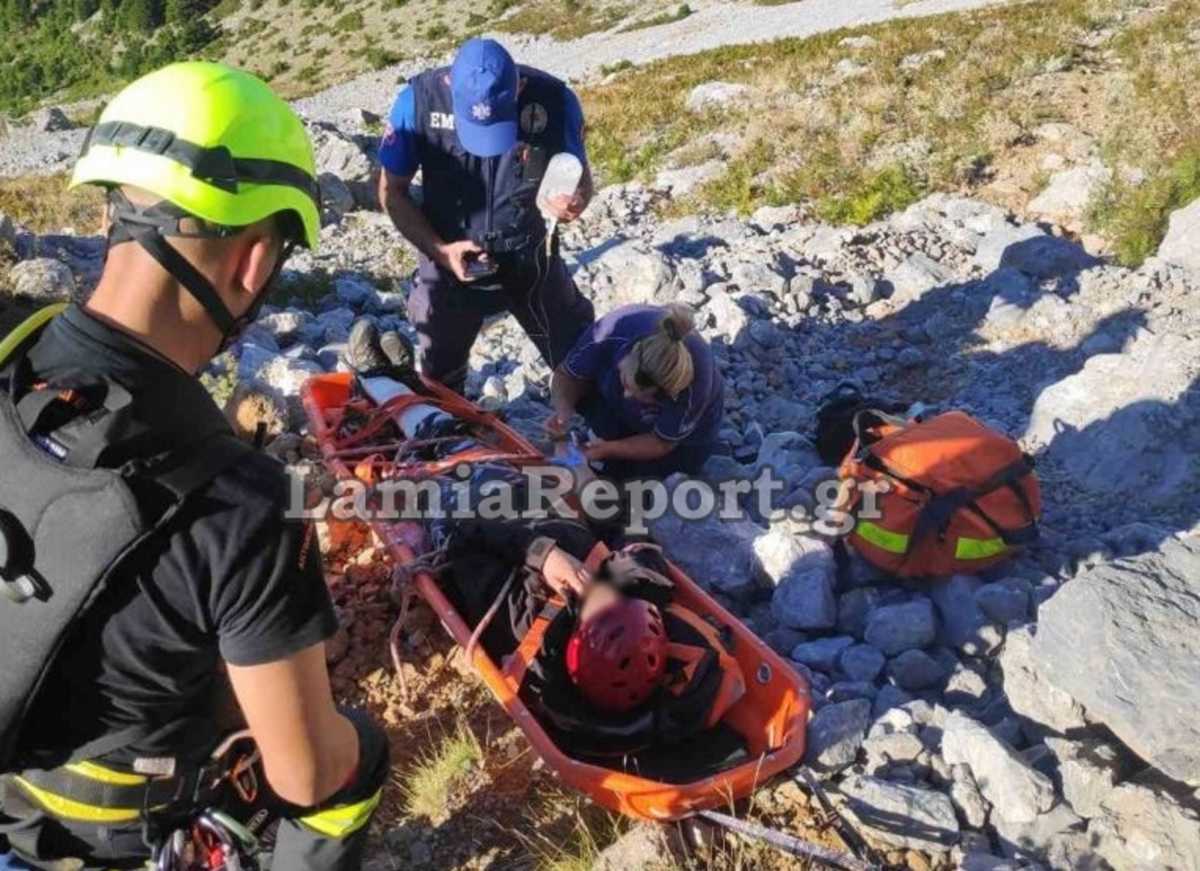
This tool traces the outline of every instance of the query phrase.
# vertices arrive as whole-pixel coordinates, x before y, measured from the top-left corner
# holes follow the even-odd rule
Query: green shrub
[[[353,11],[343,15],[334,22],[334,30],[338,32],[355,32],[360,31],[364,28],[365,24],[364,18],[361,12],[357,11]]]
[[[622,28],[619,32],[625,33],[671,23],[682,20],[694,14],[694,10],[685,2],[673,11],[666,12],[648,19],[637,21]]]
[[[364,56],[367,63],[371,69],[377,70],[397,64],[403,59],[401,55],[375,46],[370,46],[365,51]]]
[[[1138,186],[1124,179],[1117,179],[1107,187],[1093,204],[1089,213],[1089,224],[1112,240],[1117,260],[1124,265],[1135,267],[1156,253],[1165,235],[1171,213],[1200,198],[1200,143],[1186,149],[1163,169]]]
[[[846,193],[826,195],[818,201],[817,212],[823,220],[837,224],[852,224],[861,226],[906,208],[920,199],[924,192],[922,185],[915,173],[905,166],[893,166],[860,178]]]
[[[612,64],[602,65],[600,68],[601,74],[605,76],[633,68],[635,66],[633,62],[627,59],[623,59]]]
[[[444,22],[440,22],[433,23],[426,28],[424,35],[426,39],[431,42],[446,38],[451,35],[451,28]]]

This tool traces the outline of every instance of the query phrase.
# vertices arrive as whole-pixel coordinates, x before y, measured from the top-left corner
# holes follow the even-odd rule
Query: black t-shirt
[[[151,739],[108,757],[121,762],[141,756],[205,757],[224,732],[241,724],[221,662],[245,667],[283,659],[331,636],[337,627],[314,536],[305,524],[285,517],[290,487],[282,466],[271,457],[249,452],[246,458],[216,476],[188,502],[150,546],[120,569],[59,655],[25,733],[25,741],[38,747],[73,748],[110,733],[149,721],[159,729]],[[53,384],[76,381],[83,375],[113,377],[134,395],[154,393],[157,408],[142,410],[163,431],[183,432],[199,418],[210,424],[218,409],[196,379],[140,346],[136,341],[73,307],[49,326],[28,355],[37,378]],[[112,456],[125,458],[119,446]]]

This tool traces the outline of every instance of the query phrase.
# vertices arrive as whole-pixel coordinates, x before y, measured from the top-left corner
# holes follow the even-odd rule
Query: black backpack
[[[80,748],[62,748],[62,759],[31,759],[21,752],[21,735],[32,706],[65,641],[122,564],[172,519],[188,497],[254,449],[236,438],[216,408],[198,409],[194,419],[185,422],[189,435],[152,455],[113,469],[62,463],[27,435],[64,400],[60,389],[34,389],[26,355],[50,316],[40,312],[3,343],[16,349],[0,362],[0,662],[0,772],[54,767],[68,761],[98,757],[149,737],[167,724],[148,723],[105,736]],[[100,457],[111,434],[129,431],[133,407],[154,397],[133,397],[119,385],[100,383],[105,403],[73,424],[71,445],[85,456]],[[154,510],[148,510],[142,492],[155,492]]]
[[[825,465],[836,468],[840,466],[853,447],[856,437],[855,421],[863,411],[882,416],[903,414],[908,405],[877,397],[868,397],[852,382],[844,381],[824,397],[816,415],[815,432],[815,443],[818,454]]]

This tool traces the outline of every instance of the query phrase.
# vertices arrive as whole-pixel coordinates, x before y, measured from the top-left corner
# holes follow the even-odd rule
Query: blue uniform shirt
[[[663,396],[653,403],[641,403],[625,397],[618,366],[637,341],[658,331],[664,310],[652,305],[629,305],[615,310],[598,320],[579,339],[562,365],[573,378],[594,382],[599,400],[594,406],[599,425],[591,423],[600,437],[610,439],[651,432],[666,441],[690,445],[709,445],[716,442],[723,415],[723,381],[707,342],[694,332],[684,339],[693,361],[694,377],[692,385],[673,400]]]
[[[389,128],[382,140],[379,150],[379,159],[382,166],[394,175],[405,177],[414,175],[420,165],[417,137],[418,126],[414,94],[411,87],[405,87],[399,94],[392,108],[389,118]],[[564,133],[568,151],[586,165],[587,159],[583,133],[584,121],[582,108],[578,98],[571,89],[565,89],[565,128]]]

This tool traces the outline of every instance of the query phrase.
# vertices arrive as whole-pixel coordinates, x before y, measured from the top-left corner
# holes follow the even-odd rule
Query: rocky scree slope
[[[1047,503],[1042,543],[1018,560],[981,577],[953,577],[930,584],[900,584],[789,521],[750,515],[740,522],[658,520],[652,528],[673,557],[793,663],[812,685],[808,759],[869,836],[913,867],[1187,869],[1200,867],[1200,758],[1195,754],[1200,708],[1200,538],[1199,313],[1200,270],[1195,263],[1200,202],[1178,213],[1160,253],[1135,271],[1109,265],[1045,226],[1018,222],[995,206],[955,196],[931,196],[887,220],[854,229],[816,223],[794,208],[763,208],[748,218],[659,218],[656,191],[627,184],[606,188],[563,242],[576,279],[601,313],[623,303],[681,301],[695,307],[700,331],[712,342],[729,387],[722,448],[702,473],[717,482],[770,466],[788,482],[778,507],[815,504],[814,486],[832,476],[813,451],[810,424],[822,396],[846,378],[870,392],[939,409],[962,408],[1021,440],[1037,457]],[[320,256],[300,255],[284,275],[283,299],[205,374],[216,393],[252,399],[275,420],[275,454],[300,465],[298,390],[308,376],[338,368],[351,321],[366,313],[385,328],[412,331],[403,314],[412,255],[381,214],[365,211],[373,168],[368,136],[345,122],[314,127],[327,203]],[[549,370],[510,318],[489,324],[473,353],[469,392],[533,435],[546,417]],[[17,294],[35,301],[85,296],[99,272],[102,240],[86,236],[37,236],[0,217],[0,241],[19,257],[7,278]]]

